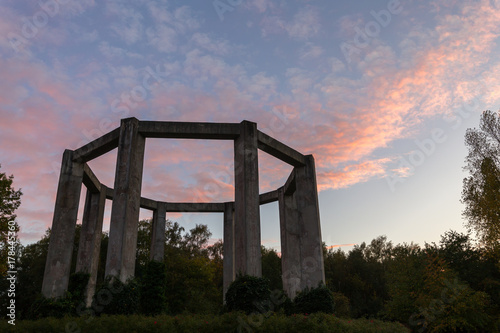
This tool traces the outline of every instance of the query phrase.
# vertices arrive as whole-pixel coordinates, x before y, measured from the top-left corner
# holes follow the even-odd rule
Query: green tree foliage
[[[388,298],[384,310],[384,312],[388,318],[406,323],[412,314],[416,312],[418,308],[416,303],[420,290],[422,290],[424,285],[422,253],[419,246],[412,244],[397,245],[393,250],[394,259],[390,262],[387,274]]]
[[[281,272],[281,259],[278,255],[277,251],[273,249],[268,249],[263,246],[261,247],[262,261],[262,276],[269,280],[269,286],[272,291],[277,290],[282,291],[283,287]]]
[[[392,247],[392,243],[387,241],[385,235],[373,240],[370,244],[363,243],[356,246],[347,254],[340,250],[334,251],[330,250],[324,255],[326,284],[332,291],[346,295],[350,301],[351,315],[355,317],[367,316],[374,316],[382,309],[387,298],[387,286],[385,280],[385,272],[387,268],[387,260],[390,256]]]
[[[21,190],[16,190],[12,187],[14,176],[8,176],[4,173],[0,172],[0,277],[4,277],[7,271],[7,261],[9,250],[9,245],[13,245],[12,248],[16,249],[20,247],[20,244],[17,238],[17,232],[19,231],[19,227],[16,221],[16,216],[15,212],[19,207],[21,203],[20,199],[22,194]]]
[[[144,274],[141,279],[140,284],[141,312],[147,315],[156,315],[167,312],[166,293],[166,273],[164,264],[156,261],[149,261],[146,265]]]
[[[471,175],[463,180],[462,201],[466,206],[463,214],[467,221],[467,227],[472,230],[477,234],[483,245],[489,248],[498,250],[500,246],[500,115],[487,110],[481,116],[479,128],[468,129],[465,136],[465,143],[468,149],[468,154],[466,158],[466,165],[464,168]]]

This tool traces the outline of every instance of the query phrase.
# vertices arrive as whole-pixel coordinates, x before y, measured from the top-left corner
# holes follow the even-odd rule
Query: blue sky
[[[498,110],[500,100],[499,71],[500,1],[430,1],[293,1],[249,0],[192,1],[103,1],[43,0],[39,2],[5,0],[0,5],[0,160],[2,171],[15,176],[15,185],[25,192],[18,215],[22,243],[36,242],[51,223],[60,162],[64,148],[74,149],[119,126],[119,118],[134,117],[143,120],[239,122],[245,119],[257,122],[260,130],[316,159],[323,240],[330,246],[368,242],[382,234],[394,242],[435,242],[449,229],[463,231],[460,196],[466,150],[462,141],[467,128],[477,126],[482,110]],[[174,201],[233,201],[232,142],[184,140],[148,140],[144,172],[143,195],[157,200]],[[263,153],[259,154],[261,193],[282,186],[291,168]],[[278,205],[270,204],[262,207],[262,241],[265,246],[279,248]],[[197,223],[208,223],[215,239],[222,237],[222,217],[218,214],[173,214],[168,216],[190,230]],[[90,163],[103,184],[113,186],[116,150]],[[143,219],[152,214],[142,210]]]

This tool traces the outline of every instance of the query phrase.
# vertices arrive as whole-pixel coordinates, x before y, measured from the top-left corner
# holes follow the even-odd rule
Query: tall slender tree
[[[468,154],[466,158],[466,165],[464,169],[469,172],[469,176],[463,180],[463,186],[461,202],[465,204],[463,215],[467,220],[466,225],[470,231],[474,231],[479,238],[482,244],[488,248],[498,248],[500,245],[500,112],[495,114],[494,112],[487,110],[481,116],[479,128],[468,129],[465,136],[465,143],[468,149]]]

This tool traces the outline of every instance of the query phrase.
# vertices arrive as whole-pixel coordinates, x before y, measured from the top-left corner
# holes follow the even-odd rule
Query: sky
[[[141,120],[239,123],[243,120],[256,121],[258,129],[305,154],[315,155],[323,241],[329,246],[347,248],[384,235],[395,244],[437,242],[446,230],[465,231],[460,200],[465,155],[464,135],[467,128],[478,127],[481,111],[500,109],[500,0],[465,1],[443,0],[428,1],[226,0],[171,1],[167,0],[104,1],[47,0],[35,1],[4,0],[0,1],[0,171],[15,175],[14,187],[23,189],[22,204],[17,212],[22,244],[37,242],[51,224],[63,150],[75,149],[118,127],[122,118],[135,117]],[[143,196],[157,200],[179,202],[234,201],[232,141],[171,140],[147,139],[142,190]],[[259,156],[259,184],[261,193],[283,186],[292,168],[261,151]],[[279,250],[279,218],[277,202],[261,206],[262,245]],[[212,242],[222,237],[222,214],[175,214],[166,216],[188,230],[203,222],[212,232]],[[103,184],[113,187],[117,149],[88,163]],[[108,229],[111,204],[107,201],[104,230]],[[150,218],[153,213],[141,209],[141,218]]]

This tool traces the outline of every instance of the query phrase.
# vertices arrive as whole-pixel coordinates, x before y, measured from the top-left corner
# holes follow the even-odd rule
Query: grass
[[[275,313],[247,315],[240,313],[227,313],[219,316],[207,315],[188,315],[170,316],[164,315],[149,317],[136,315],[126,316],[76,317],[68,317],[60,319],[48,318],[35,321],[18,321],[15,326],[10,325],[5,321],[0,322],[0,332],[42,332],[74,333],[95,332],[111,332],[115,333],[126,332],[148,333],[157,332],[184,332],[188,333],[197,332],[209,333],[214,332],[256,332],[276,333],[283,332],[291,333],[318,332],[343,332],[347,333],[364,332],[381,332],[406,333],[411,331],[399,323],[365,319],[351,319],[337,318],[333,315],[320,313],[309,315],[299,315],[287,316]]]

